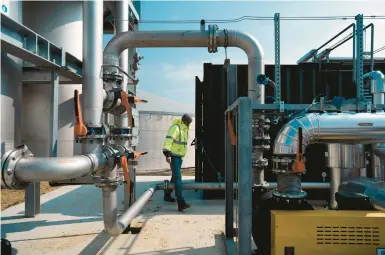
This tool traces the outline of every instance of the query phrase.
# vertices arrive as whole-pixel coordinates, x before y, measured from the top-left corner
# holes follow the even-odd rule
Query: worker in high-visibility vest
[[[178,210],[181,211],[191,207],[191,204],[186,203],[182,195],[182,187],[181,168],[183,159],[187,152],[188,136],[189,130],[189,126],[192,121],[192,116],[189,114],[184,114],[181,119],[175,119],[172,121],[172,125],[169,129],[163,145],[163,153],[166,157],[166,161],[170,164],[172,172],[171,184],[173,182],[175,189],[176,198],[178,205]],[[169,190],[165,192],[164,200],[170,202],[175,202],[175,199],[171,195],[171,191]]]

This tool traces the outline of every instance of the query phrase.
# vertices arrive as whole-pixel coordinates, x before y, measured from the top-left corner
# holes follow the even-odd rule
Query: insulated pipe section
[[[330,143],[353,144],[364,144],[381,143],[385,142],[385,113],[379,113],[375,114],[371,113],[310,113],[293,119],[282,128],[275,139],[274,152],[276,156],[294,155],[296,153],[298,141],[297,142],[298,128],[302,126],[303,150],[304,152],[306,147],[313,143]]]
[[[374,149],[374,153],[375,155],[383,160],[385,160],[385,144],[381,144],[379,145]]]
[[[385,100],[385,78],[383,73],[379,71],[374,71],[368,73],[363,76],[363,78],[368,78],[370,77],[372,79],[371,84],[371,93],[373,96],[373,103],[376,104],[384,104]],[[379,109],[376,111],[383,111],[383,109]]]
[[[100,77],[100,68],[103,63],[102,53],[103,51],[103,1],[84,1],[83,4],[83,77],[83,86],[82,90],[83,98],[83,114],[85,126],[97,127],[101,127],[101,122],[103,107],[103,83]]]
[[[385,211],[385,182],[372,179],[364,177],[360,177],[358,178],[354,178],[342,183],[339,188],[339,192],[343,193],[360,194],[367,196],[371,201],[372,205],[378,210]]]
[[[119,65],[119,57],[124,50],[129,48],[182,47],[208,47],[209,35],[208,31],[129,31],[116,36],[106,45],[104,52],[104,65]],[[217,31],[216,38],[216,46],[238,47],[245,51],[248,57],[248,95],[252,98],[254,102],[264,104],[265,95],[264,86],[257,84],[256,79],[257,75],[264,73],[264,65],[263,60],[264,54],[261,46],[259,42],[249,34],[231,30],[227,31]]]
[[[106,157],[102,154],[98,155],[94,154],[89,154],[87,155],[82,155],[70,157],[50,158],[22,158],[15,164],[15,175],[16,179],[22,182],[29,182],[52,181],[64,180],[81,177],[96,171],[101,168],[104,167],[107,162]]]

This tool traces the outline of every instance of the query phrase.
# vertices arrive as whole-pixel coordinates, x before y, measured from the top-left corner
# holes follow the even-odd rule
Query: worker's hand
[[[171,162],[171,157],[166,157],[166,162],[170,164]]]

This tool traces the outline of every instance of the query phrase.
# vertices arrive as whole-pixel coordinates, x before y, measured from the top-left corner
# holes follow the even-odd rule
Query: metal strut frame
[[[363,16],[364,15],[360,14],[355,17],[356,21],[356,38],[357,36],[356,45],[356,70],[357,98],[361,100],[364,96],[363,72],[363,49],[364,49],[363,45],[364,41],[363,32]]]
[[[229,213],[230,211],[229,205],[226,201],[226,242],[228,254],[251,254],[251,232],[252,210],[252,176],[251,172],[252,164],[252,116],[251,99],[247,97],[240,97],[227,109],[225,118],[227,127],[227,116],[228,112],[236,119],[234,127],[236,138],[236,145],[231,145],[229,137],[230,137],[229,132],[226,133],[226,148],[230,147],[233,149],[225,150],[234,155],[236,150],[235,171],[237,172],[238,186],[237,194],[238,200],[235,204],[235,208],[236,214]],[[233,168],[228,166],[228,162],[226,162],[226,176],[234,175]],[[226,189],[226,195],[231,195],[233,188],[227,184]],[[233,229],[234,219],[237,230],[235,234]],[[226,200],[231,199],[233,203],[235,198],[226,196]]]
[[[276,13],[274,17],[274,21],[275,47],[275,97],[275,103],[279,104],[281,100],[281,90],[280,92],[281,84],[280,61],[280,14]]]

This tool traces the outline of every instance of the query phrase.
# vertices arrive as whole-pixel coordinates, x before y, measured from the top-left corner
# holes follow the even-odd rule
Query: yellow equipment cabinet
[[[385,213],[377,211],[342,211],[317,210],[313,211],[272,211],[271,226],[271,254],[274,255],[358,255],[385,255]]]

